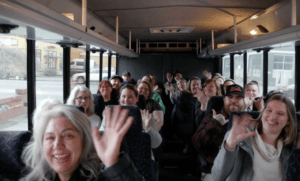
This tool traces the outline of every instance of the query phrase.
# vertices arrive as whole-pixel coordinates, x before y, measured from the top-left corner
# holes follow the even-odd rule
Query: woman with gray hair
[[[130,127],[133,121],[133,117],[128,117],[128,110],[124,109],[122,111],[120,106],[117,106],[112,109],[106,109],[104,113],[107,118],[107,123],[105,132],[101,137],[97,127],[91,128],[88,120],[86,116],[78,110],[74,108],[63,105],[57,106],[51,110],[45,112],[44,116],[40,119],[33,132],[33,140],[27,145],[31,147],[31,152],[22,155],[23,160],[30,172],[26,177],[22,178],[23,181],[41,180],[46,181],[54,181],[58,180],[62,181],[71,180],[123,180],[144,180],[137,172],[134,166],[127,155],[122,153],[119,155],[121,143],[124,136]],[[31,154],[33,159],[27,159],[27,154]],[[102,171],[103,164],[107,167]]]
[[[87,87],[83,86],[77,85],[71,92],[66,104],[69,105],[78,105],[83,107],[86,115],[87,115],[92,127],[95,126],[96,126],[100,127],[101,123],[101,118],[97,115],[96,115],[94,110],[95,106],[94,102],[94,98],[91,92]]]

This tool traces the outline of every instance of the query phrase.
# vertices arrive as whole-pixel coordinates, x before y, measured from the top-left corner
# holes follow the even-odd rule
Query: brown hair
[[[201,85],[201,81],[198,77],[194,76],[192,77],[191,77],[187,83],[187,89],[190,93],[191,91],[191,82],[194,80],[198,80],[199,81],[200,89],[202,86]]]
[[[207,85],[213,82],[215,84],[217,92],[216,91],[217,95],[215,96],[221,96],[222,94],[221,93],[221,89],[219,84],[217,83],[216,82],[214,79],[210,79],[206,81],[203,87],[203,91]]]
[[[147,86],[149,90],[149,95],[148,99],[151,99],[153,94],[152,84],[146,81],[141,81],[139,85],[138,84],[138,88],[141,83],[145,83]]]
[[[134,91],[135,96],[138,97],[139,94],[138,93],[137,89],[134,85],[130,84],[126,84],[120,88],[120,93],[119,91],[120,95],[121,95],[121,94],[124,89],[128,89]]]
[[[275,100],[283,102],[286,106],[286,109],[288,117],[288,122],[289,124],[284,127],[281,132],[278,138],[282,138],[284,146],[291,146],[296,139],[297,132],[296,113],[295,108],[292,102],[289,98],[282,94],[275,94],[267,101],[266,105],[263,110],[260,114],[257,120],[258,122],[257,129],[260,134],[262,133],[262,116],[267,106],[270,102]]]
[[[178,78],[180,79],[176,82],[176,86],[178,93],[182,94],[181,93],[181,92],[178,87],[177,82],[182,81],[184,81],[187,85],[187,81],[183,78]],[[184,89],[183,91],[185,91]]]

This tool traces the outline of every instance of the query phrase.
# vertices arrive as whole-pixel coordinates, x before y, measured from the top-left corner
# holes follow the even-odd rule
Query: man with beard
[[[209,115],[204,118],[196,132],[193,137],[193,143],[195,146],[202,154],[206,160],[209,169],[209,173],[210,173],[214,160],[217,155],[219,151],[219,148],[227,131],[227,124],[229,116],[232,112],[239,111],[244,111],[245,107],[244,98],[244,89],[240,86],[236,84],[232,84],[226,88],[226,92],[223,99],[224,100],[224,104],[223,108],[220,113],[217,114],[214,109],[212,115]],[[207,176],[209,177],[212,175],[208,174]]]
[[[121,85],[122,81],[123,83],[123,78],[121,76],[115,75],[111,77],[110,80],[111,83],[113,88],[111,95],[111,97],[116,98],[120,97],[119,96],[119,92]]]

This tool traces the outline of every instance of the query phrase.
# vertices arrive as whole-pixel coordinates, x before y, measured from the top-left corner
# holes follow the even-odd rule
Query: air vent
[[[150,32],[153,33],[191,33],[193,31],[194,27],[184,27],[177,26],[173,27],[165,27],[153,28],[149,28]]]

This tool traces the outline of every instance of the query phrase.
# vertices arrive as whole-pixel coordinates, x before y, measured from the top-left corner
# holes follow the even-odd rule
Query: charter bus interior
[[[155,1],[93,0],[0,0],[0,132],[25,131],[33,131],[32,116],[33,112],[43,99],[50,97],[61,101],[65,103],[72,89],[77,85],[82,85],[90,88],[92,94],[96,94],[99,82],[108,79],[114,75],[121,75],[126,71],[131,72],[131,77],[137,81],[145,75],[156,75],[158,83],[162,89],[167,80],[166,74],[179,70],[187,81],[192,76],[203,78],[202,72],[206,70],[212,73],[221,73],[224,78],[234,79],[237,84],[243,86],[251,80],[255,80],[259,83],[260,91],[260,96],[264,96],[271,90],[281,91],[293,101],[298,112],[300,108],[300,91],[298,87],[300,80],[300,2],[295,0],[241,0],[237,1],[229,0],[195,0]],[[198,165],[193,163],[183,155],[176,155],[176,151],[180,152],[184,149],[180,143],[168,141],[170,114],[165,114],[165,122],[162,134],[165,139],[164,146],[164,157],[158,166],[159,173],[158,180],[199,180]],[[166,106],[166,112],[172,112],[172,107]],[[163,101],[169,98],[164,94]]]

